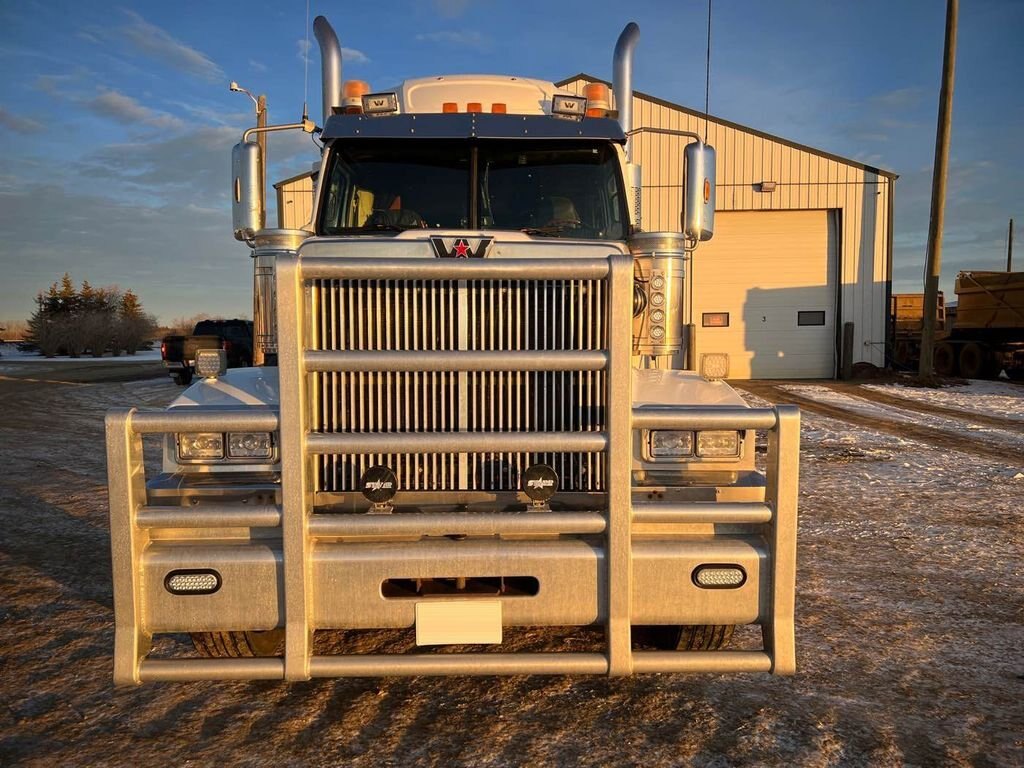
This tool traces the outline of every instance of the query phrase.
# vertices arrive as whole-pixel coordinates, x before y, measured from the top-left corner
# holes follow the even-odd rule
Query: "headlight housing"
[[[741,454],[741,433],[733,430],[681,431],[673,430],[652,430],[647,433],[645,459],[652,462],[677,462],[685,460],[699,461],[705,459],[732,459],[739,458]]]
[[[186,464],[215,464],[232,463],[265,464],[273,463],[275,456],[275,434],[266,432],[239,432],[235,433],[182,433],[175,435],[178,462]]]

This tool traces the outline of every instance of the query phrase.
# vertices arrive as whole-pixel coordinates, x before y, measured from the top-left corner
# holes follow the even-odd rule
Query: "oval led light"
[[[168,592],[178,595],[200,595],[211,594],[217,591],[221,585],[221,577],[217,571],[210,569],[183,569],[169,572],[165,578],[164,585]]]
[[[746,574],[743,568],[737,565],[716,565],[700,565],[693,571],[693,581],[699,587],[711,589],[738,588],[746,582]]]

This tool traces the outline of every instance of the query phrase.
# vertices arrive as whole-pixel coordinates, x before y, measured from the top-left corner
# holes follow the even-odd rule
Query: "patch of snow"
[[[153,349],[147,350],[141,350],[134,355],[122,354],[116,357],[109,355],[99,358],[95,358],[90,355],[86,355],[76,358],[66,356],[46,357],[36,352],[24,352],[19,350],[16,344],[8,343],[0,343],[0,371],[4,364],[11,363],[17,364],[26,363],[50,363],[54,364],[65,363],[81,363],[100,362],[104,363],[119,362],[138,362],[157,361],[161,360],[159,344],[155,345]]]

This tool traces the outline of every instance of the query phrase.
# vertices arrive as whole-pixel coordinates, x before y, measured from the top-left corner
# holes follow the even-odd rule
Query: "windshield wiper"
[[[521,229],[520,231],[529,235],[534,235],[548,237],[558,237],[561,232],[565,231],[565,227],[557,226],[539,227],[526,227]]]

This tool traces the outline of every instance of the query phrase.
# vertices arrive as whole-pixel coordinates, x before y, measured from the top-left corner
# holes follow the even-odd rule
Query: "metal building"
[[[643,127],[700,132],[717,151],[716,222],[714,240],[701,244],[689,265],[687,319],[694,328],[690,360],[699,361],[704,353],[727,353],[730,378],[834,378],[847,366],[861,361],[884,366],[892,266],[893,185],[898,175],[749,128],[635,91],[633,96],[634,142],[633,159],[643,167],[643,230],[679,230],[681,209],[683,137],[643,132]],[[310,218],[312,199],[311,173],[277,183],[279,226],[303,226]],[[566,91],[581,94],[586,83],[601,80],[582,73],[557,84]]]
[[[695,329],[695,361],[705,352],[728,352],[731,378],[831,378],[841,371],[845,351],[847,364],[863,361],[884,366],[888,310],[891,287],[893,186],[898,175],[714,117],[705,120],[703,113],[634,90],[633,115],[635,129],[649,127],[700,132],[717,151],[716,225],[714,238],[697,249],[690,272],[691,316]],[[685,139],[642,131],[634,136],[633,158],[642,166],[644,230],[679,229],[682,191],[682,146]],[[557,84],[570,92],[581,93],[586,83],[600,80],[582,73]],[[853,323],[852,345],[843,350],[843,325]]]

